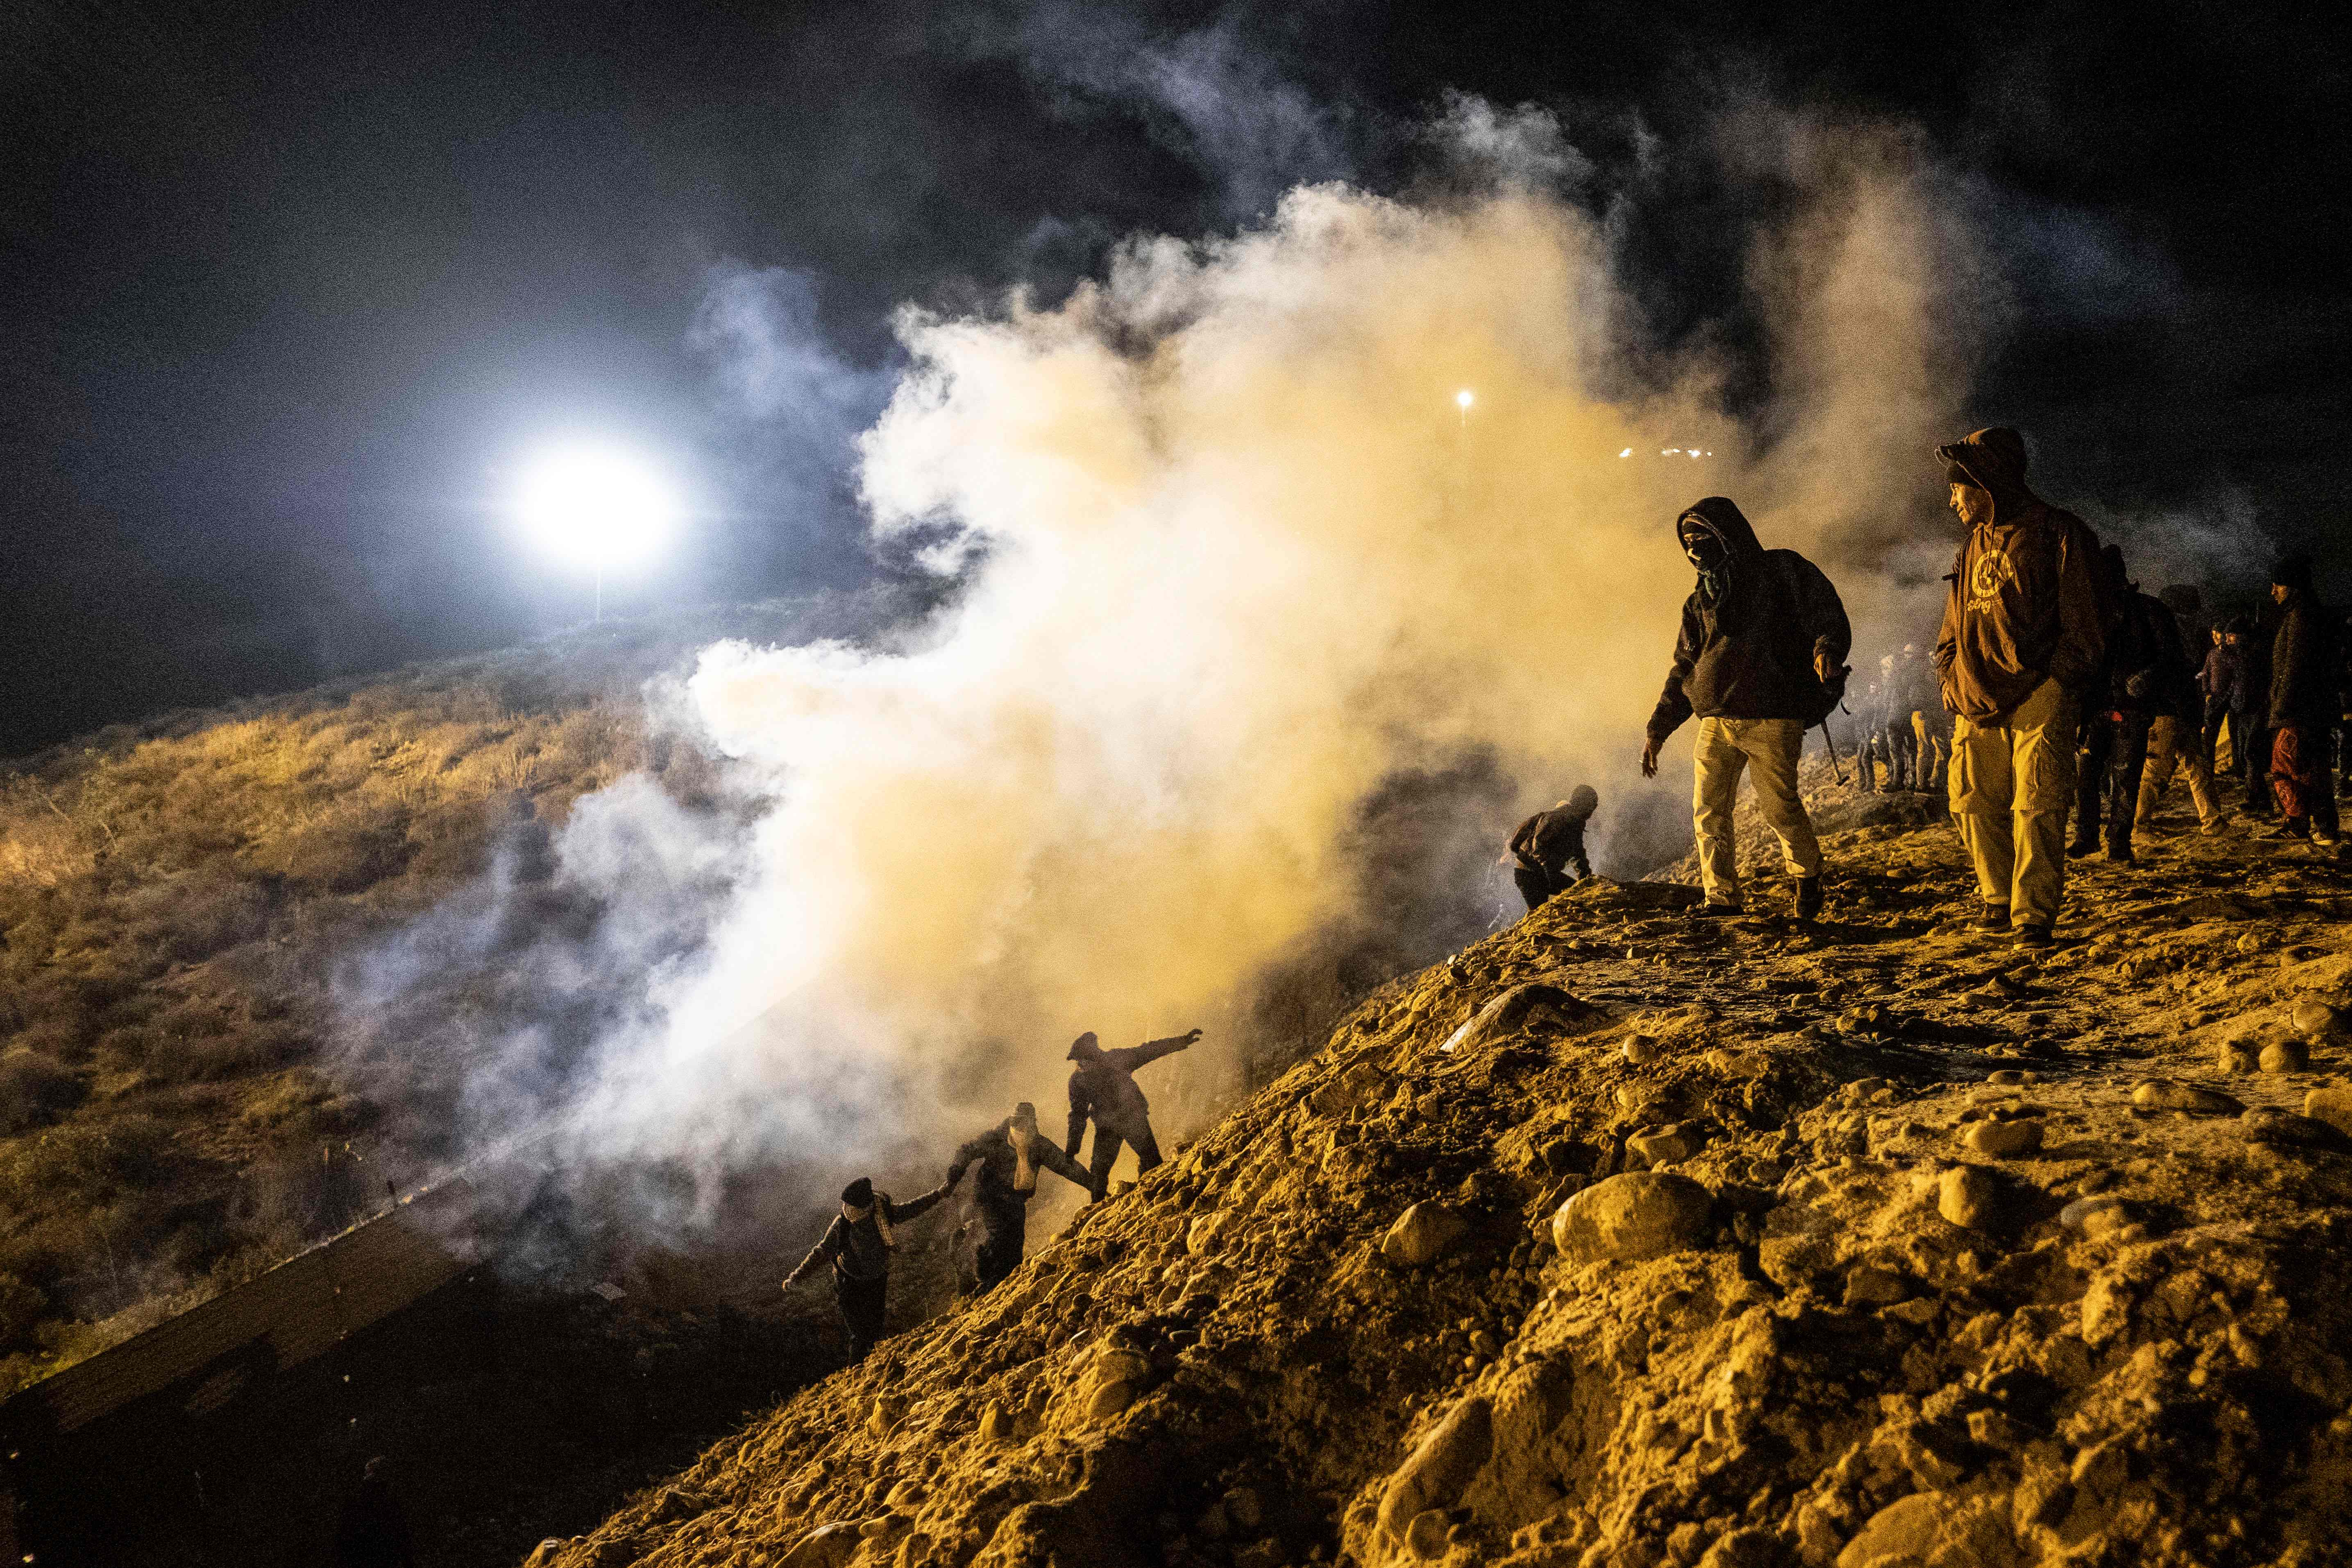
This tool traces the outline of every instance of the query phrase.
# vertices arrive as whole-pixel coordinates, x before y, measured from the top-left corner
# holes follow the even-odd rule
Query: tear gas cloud
[[[1231,1022],[1267,970],[1361,911],[1360,808],[1388,780],[1484,756],[1517,790],[1475,834],[1588,781],[1602,790],[1602,855],[1690,584],[1671,521],[1703,494],[1734,497],[1769,545],[1801,548],[1832,572],[1857,624],[1857,662],[1931,628],[1953,540],[1928,449],[1967,427],[1972,371],[2005,319],[2009,286],[1975,226],[1967,185],[1902,131],[1754,113],[1728,117],[1710,155],[1773,193],[1747,241],[1748,307],[1764,326],[1765,390],[1731,411],[1728,363],[1704,334],[1657,346],[1620,259],[1619,220],[1561,194],[1588,171],[1549,115],[1458,100],[1435,132],[1455,167],[1412,201],[1330,183],[1293,188],[1264,223],[1208,241],[1139,237],[1060,303],[901,318],[908,368],[860,447],[863,496],[877,541],[961,578],[948,606],[881,641],[707,648],[669,716],[718,753],[758,807],[725,843],[723,888],[656,964],[583,964],[628,994],[530,1111],[556,1110],[573,1163],[667,1162],[712,1179],[757,1162],[933,1160],[1022,1097],[1052,1109],[1064,1044],[1086,1028],[1114,1043]],[[606,809],[584,810],[556,845],[570,876],[601,856],[609,902],[644,896]],[[515,1073],[484,1068],[474,1107],[486,1122],[520,1116]]]

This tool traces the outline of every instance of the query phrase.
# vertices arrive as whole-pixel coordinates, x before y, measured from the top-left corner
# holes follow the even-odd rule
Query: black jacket
[[[2286,600],[2271,651],[2268,723],[2273,727],[2333,725],[2339,714],[2339,629],[2334,615],[2307,589],[2296,588]]]
[[[1133,1142],[1150,1131],[1148,1100],[1132,1077],[1135,1070],[1161,1057],[1186,1048],[1190,1042],[1184,1037],[1173,1037],[1130,1047],[1103,1050],[1076,1065],[1068,1082],[1069,1119],[1065,1153],[1076,1160],[1089,1115],[1102,1128]]]
[[[945,1198],[950,1188],[944,1184],[904,1204],[894,1203],[887,1194],[876,1192],[874,1204],[864,1219],[853,1221],[838,1211],[824,1236],[783,1282],[788,1288],[824,1263],[830,1263],[839,1278],[868,1281],[887,1277],[891,1242],[885,1237],[878,1219],[885,1218],[893,1228],[919,1217]]]
[[[2113,632],[2107,639],[2105,706],[2109,710],[2162,714],[2197,714],[2193,674],[2171,610],[2153,596],[2131,589],[2123,596]]]
[[[982,1211],[1002,1214],[1023,1212],[1034,1189],[1018,1185],[1018,1157],[1010,1138],[1011,1120],[968,1141],[958,1148],[948,1171],[944,1189],[952,1190],[968,1167],[978,1166],[973,1195]],[[1091,1194],[1091,1176],[1040,1131],[1031,1147],[1034,1170],[1050,1170]]]
[[[1559,807],[1531,815],[1514,835],[1508,846],[1510,852],[1530,869],[1538,869],[1557,877],[1572,865],[1579,879],[1593,875],[1582,841],[1587,818]]]
[[[1709,498],[1696,504],[1676,521],[1691,521],[1714,532],[1729,552],[1728,582],[1717,595],[1695,590],[1684,606],[1672,667],[1646,730],[1651,742],[1662,742],[1689,718],[1793,719],[1811,726],[1832,711],[1843,688],[1826,689],[1813,672],[1815,656],[1826,652],[1833,665],[1843,665],[1851,645],[1851,627],[1836,590],[1819,568],[1793,551],[1762,549],[1739,509],[1724,498]]]

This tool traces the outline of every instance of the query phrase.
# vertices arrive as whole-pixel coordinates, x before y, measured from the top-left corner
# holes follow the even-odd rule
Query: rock
[[[1901,1302],[1912,1295],[1911,1285],[1902,1275],[1887,1268],[1873,1265],[1862,1265],[1852,1269],[1846,1276],[1844,1300],[1845,1306],[1885,1306]]]
[[[1384,1490],[1379,1511],[1380,1525],[1393,1538],[1402,1538],[1422,1515],[1436,1510],[1444,1525],[1443,1510],[1452,1505],[1487,1463],[1493,1446],[1492,1409],[1486,1396],[1474,1394],[1464,1399],[1434,1427],[1394,1474]]]
[[[1570,1014],[1581,1010],[1583,1005],[1560,987],[1542,983],[1528,983],[1516,986],[1486,1005],[1458,1029],[1441,1047],[1442,1054],[1455,1055],[1518,1030],[1538,1008]]]
[[[2244,955],[2252,955],[2260,952],[2264,944],[2261,935],[2254,932],[2242,934],[2234,945],[2237,952]]]
[[[541,1541],[524,1562],[523,1568],[554,1568],[560,1557],[577,1543],[577,1538],[548,1538]]]
[[[1654,1038],[1647,1035],[1636,1033],[1628,1037],[1622,1047],[1623,1058],[1630,1064],[1636,1066],[1646,1065],[1658,1059],[1663,1054],[1662,1048]]]
[[[1428,1510],[1413,1517],[1405,1531],[1405,1544],[1414,1557],[1423,1561],[1435,1561],[1444,1556],[1448,1549],[1449,1522],[1444,1510]]]
[[[2129,1224],[2132,1217],[2130,1207],[2123,1199],[2110,1195],[2095,1195],[2078,1199],[2061,1209],[2059,1222],[2095,1238],[2110,1235]]]
[[[844,1568],[863,1541],[857,1524],[845,1521],[824,1524],[803,1535],[775,1563],[775,1568]]]
[[[1131,1406],[1138,1395],[1139,1391],[1136,1383],[1123,1380],[1097,1384],[1086,1408],[1086,1417],[1091,1423],[1100,1424],[1115,1418]]]
[[[861,1539],[870,1542],[887,1542],[893,1539],[912,1526],[913,1520],[904,1515],[893,1512],[880,1515],[864,1521],[857,1529]]]
[[[1999,1195],[1993,1179],[1979,1166],[1964,1165],[1945,1173],[1938,1182],[1938,1211],[1948,1223],[1966,1228],[1982,1228],[1990,1224]]]
[[[2037,1119],[1980,1121],[1969,1124],[1962,1137],[1962,1143],[1972,1152],[1992,1157],[2004,1158],[2036,1152],[2042,1148],[2044,1135],[2043,1124]]]
[[[1706,1144],[1705,1130],[1689,1123],[1675,1123],[1654,1131],[1633,1135],[1626,1140],[1627,1152],[1651,1166],[1680,1163],[1697,1153]]]
[[[984,1442],[1000,1443],[1011,1437],[1014,1431],[1014,1422],[1001,1404],[992,1402],[982,1415],[979,1427],[980,1436]]]
[[[1926,1490],[1899,1499],[1876,1511],[1835,1558],[1835,1568],[2004,1568],[2019,1560],[2006,1498],[1963,1498]]]
[[[1197,1256],[1213,1247],[1219,1237],[1231,1225],[1231,1211],[1220,1209],[1194,1219],[1186,1233],[1185,1243],[1187,1254]]]
[[[2298,1033],[2311,1037],[2334,1037],[2344,1034],[2347,1017],[2342,1009],[2315,998],[2306,997],[2296,1002],[2292,1012],[2292,1026]]]
[[[1467,1221],[1446,1205],[1432,1201],[1412,1205],[1398,1219],[1382,1238],[1380,1251],[1390,1262],[1405,1267],[1418,1268],[1429,1265],[1453,1247],[1470,1230]]]
[[[2243,1109],[2242,1103],[2228,1095],[2171,1079],[2155,1079],[2141,1081],[2133,1090],[2133,1103],[2142,1109],[2206,1114],[2235,1114]]]
[[[2257,1054],[2251,1043],[2243,1040],[2231,1040],[2222,1043],[2217,1056],[2217,1064],[2223,1072],[2234,1074],[2252,1073],[2258,1069],[2259,1060]]]
[[[2242,1131],[2251,1141],[2308,1147],[2341,1147],[2345,1141],[2343,1134],[2327,1121],[2268,1107],[2250,1108],[2240,1119]]]
[[[2339,1081],[2321,1085],[2307,1091],[2303,1114],[2327,1123],[2342,1132],[2352,1133],[2352,1086]]]
[[[1227,1490],[1222,1500],[1223,1510],[1234,1526],[1245,1531],[1255,1531],[1262,1525],[1264,1517],[1262,1505],[1256,1491],[1249,1487],[1237,1487]]]
[[[2292,1038],[2274,1040],[2264,1046],[2259,1056],[2259,1067],[2265,1073],[2292,1073],[2306,1071],[2309,1068],[2309,1049],[2303,1040]]]
[[[1712,1236],[1712,1194],[1699,1183],[1677,1174],[1643,1171],[1612,1176],[1571,1196],[1555,1214],[1552,1224],[1553,1242],[1562,1256],[1577,1262],[1646,1260],[1702,1245]]]

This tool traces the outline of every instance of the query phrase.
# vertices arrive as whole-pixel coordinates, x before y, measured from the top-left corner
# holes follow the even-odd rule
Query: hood
[[[1735,503],[1724,497],[1708,497],[1694,504],[1676,519],[1677,545],[1681,544],[1686,530],[1695,527],[1707,531],[1722,540],[1735,561],[1761,555],[1762,550],[1750,525]]]
[[[1103,1054],[1097,1036],[1091,1030],[1077,1037],[1069,1049],[1066,1059],[1073,1061],[1087,1061],[1099,1058]]]
[[[1987,491],[1993,499],[1995,522],[2034,504],[2038,500],[2026,483],[2028,459],[2022,436],[2013,428],[1995,426],[1979,429],[1958,441],[1935,448],[1949,481],[1971,483]]]

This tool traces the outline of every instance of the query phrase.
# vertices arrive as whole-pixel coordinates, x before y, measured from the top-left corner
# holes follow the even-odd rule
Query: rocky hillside
[[[789,1400],[587,1536],[543,1544],[537,1568],[837,1565],[1518,1564],[2019,1568],[2031,1563],[2298,1564],[2341,1561],[2352,1499],[2352,1111],[2336,1006],[2352,966],[2352,883],[2336,865],[2229,838],[2167,837],[2135,868],[2083,863],[2061,946],[2032,960],[1963,927],[1973,892],[1951,831],[1895,801],[1886,820],[1832,836],[1832,909],[1822,924],[1688,922],[1682,886],[1593,884],[1360,1005],[1318,1051],[1140,1184],[1088,1212],[1003,1285]]]

